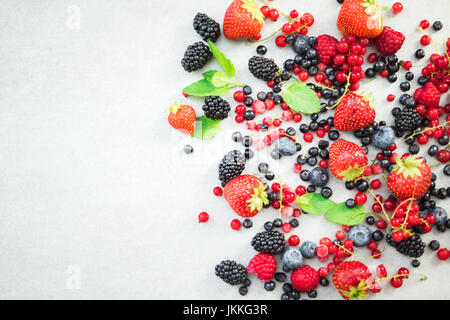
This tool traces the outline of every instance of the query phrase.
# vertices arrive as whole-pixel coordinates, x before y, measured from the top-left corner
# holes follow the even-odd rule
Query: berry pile
[[[239,217],[231,220],[229,227],[234,231],[253,228],[253,219],[262,211],[270,208],[278,211],[279,217],[264,223],[264,230],[253,235],[249,245],[258,253],[245,266],[231,260],[222,261],[216,268],[216,275],[229,284],[240,285],[239,294],[246,295],[249,291],[251,274],[255,274],[266,291],[274,291],[279,283],[282,288],[281,300],[298,300],[302,294],[315,299],[320,287],[327,287],[331,281],[343,299],[361,299],[381,291],[383,280],[387,280],[393,288],[400,288],[406,279],[415,275],[404,266],[391,276],[381,263],[373,271],[361,262],[360,250],[369,250],[366,258],[382,259],[384,247],[403,258],[411,258],[411,267],[417,268],[426,250],[435,251],[437,260],[448,261],[450,251],[434,239],[428,242],[434,231],[448,232],[450,222],[443,202],[450,194],[448,180],[438,180],[437,170],[450,177],[450,104],[446,104],[450,82],[449,39],[444,51],[430,54],[428,63],[415,75],[418,66],[401,57],[415,56],[415,62],[426,57],[428,52],[419,47],[411,56],[401,50],[407,39],[403,33],[383,23],[381,6],[375,1],[338,0],[337,27],[342,35],[340,39],[327,34],[310,35],[315,19],[310,13],[299,14],[295,9],[286,14],[271,5],[258,6],[254,0],[233,0],[225,13],[223,31],[226,38],[233,41],[246,40],[255,43],[256,55],[248,58],[248,70],[265,88],[236,84],[234,68],[210,46],[200,41],[189,47],[181,64],[189,72],[201,69],[214,54],[225,73],[220,74],[218,83],[227,85],[216,87],[210,71],[203,74],[213,93],[197,95],[205,97],[204,114],[211,121],[224,120],[233,108],[235,124],[245,126],[231,135],[237,149],[225,154],[218,166],[218,176],[221,186],[212,187],[214,196],[224,197],[230,207]],[[332,237],[324,236],[317,242],[309,241],[293,233],[300,224],[300,217],[323,214],[327,220],[341,226]],[[382,77],[387,87],[396,84],[402,93],[398,98],[392,93],[387,94],[388,105],[376,106],[370,95],[358,92],[361,82]],[[194,135],[195,110],[191,106],[178,104],[171,108],[169,123],[181,132]],[[288,165],[299,185],[290,185],[282,181],[274,165],[259,160],[254,167],[258,174],[245,174],[257,157],[255,152],[267,151],[272,161]],[[194,28],[205,41],[216,41],[220,35],[219,24],[204,14],[198,13],[194,20]],[[282,64],[266,57],[269,47],[257,42],[273,38],[277,48],[291,47],[290,56]],[[421,20],[419,24],[420,44],[425,47],[434,41],[426,30],[432,27],[435,33],[443,29],[442,21]],[[269,21],[285,20],[274,34],[262,40],[263,25]],[[353,193],[347,200],[330,187],[331,180]],[[232,91],[233,105],[221,98],[233,85],[242,87]],[[392,117],[382,120],[376,114],[380,108],[389,108]],[[397,2],[392,7],[393,17],[403,12],[403,3]],[[208,223],[210,214],[203,212],[198,215],[198,222]],[[309,265],[307,259],[317,259],[321,266],[316,269]],[[189,145],[183,149],[186,154],[193,153],[193,147]]]

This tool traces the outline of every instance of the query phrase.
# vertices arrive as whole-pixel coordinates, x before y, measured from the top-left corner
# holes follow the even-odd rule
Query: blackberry
[[[265,231],[260,233],[259,233],[254,236],[251,242],[252,247],[258,252],[265,253],[278,254],[282,252],[284,247],[285,239],[283,234],[277,231]]]
[[[210,41],[215,42],[219,37],[221,33],[219,23],[209,17],[205,14],[201,13],[197,13],[194,19],[193,23],[193,27],[202,38],[205,41],[212,40]]]
[[[219,180],[222,181],[222,186],[225,186],[225,184],[242,173],[245,168],[245,156],[241,152],[237,150],[229,151],[220,162],[218,171],[219,173]]]
[[[244,283],[248,279],[248,274],[246,268],[242,265],[232,260],[223,260],[219,264],[215,266],[215,274],[220,278],[227,283],[231,285],[235,285]]]
[[[419,127],[420,125],[421,118],[420,116],[414,108],[406,108],[402,110],[401,110],[399,114],[395,116],[395,126],[400,132],[412,131]]]
[[[228,102],[224,100],[218,96],[208,96],[210,97],[206,97],[204,101],[205,103],[202,108],[204,112],[206,117],[211,119],[222,120],[228,117],[228,113],[230,112],[231,108]]]
[[[186,71],[191,72],[199,69],[203,67],[209,60],[212,56],[212,54],[209,47],[202,42],[196,42],[188,47],[181,62],[182,66]]]
[[[421,239],[419,235],[415,234],[409,238],[403,240],[399,242],[394,241],[391,235],[389,233],[386,237],[386,241],[392,246],[396,248],[396,250],[402,254],[413,258],[417,258],[422,256],[424,252],[426,245]]]
[[[253,56],[255,57],[250,58],[248,64],[249,69],[252,74],[257,78],[265,81],[269,81],[273,79],[279,70],[278,66],[274,63],[273,59],[266,59],[268,58]]]

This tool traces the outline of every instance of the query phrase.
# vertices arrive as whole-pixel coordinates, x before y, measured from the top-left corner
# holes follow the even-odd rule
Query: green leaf
[[[225,94],[229,91],[229,87],[227,86],[220,87],[216,87],[207,80],[206,79],[202,79],[202,80],[196,82],[183,89],[183,91],[182,92],[191,96],[197,96],[201,97],[208,96],[221,96]]]
[[[219,120],[216,120],[210,119],[205,116],[199,116],[196,121],[196,125],[194,133],[192,135],[193,137],[201,139],[208,139],[212,138],[220,132],[221,128],[219,122]]]
[[[210,79],[209,81],[216,87],[222,87],[227,85],[231,82],[229,77],[226,73],[222,72],[216,72],[212,77],[211,81]]]
[[[298,199],[294,200],[303,210],[311,214],[319,214],[326,213],[329,209],[335,205],[335,204],[332,200],[324,198],[323,196],[317,193],[309,193],[296,198]]]
[[[211,82],[212,78],[215,74],[215,73],[219,72],[216,70],[210,70],[202,74],[205,79],[210,82]]]
[[[304,84],[300,82],[296,82],[284,90],[284,94],[283,96],[284,100],[289,106],[293,110],[300,113],[309,114],[316,113],[320,112],[320,101],[315,92],[310,88]]]
[[[351,209],[346,207],[345,203],[337,203],[327,211],[325,216],[328,221],[340,224],[352,226],[360,223],[364,220],[366,213],[365,208],[359,205]]]
[[[236,73],[235,67],[234,66],[231,62],[214,44],[211,40],[207,40],[212,53],[225,72],[231,77],[234,77]]]

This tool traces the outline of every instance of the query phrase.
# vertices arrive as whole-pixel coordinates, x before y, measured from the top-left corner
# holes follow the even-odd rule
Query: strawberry
[[[227,38],[231,40],[244,40],[253,38],[256,35],[261,32],[264,22],[264,16],[259,7],[254,0],[234,0],[228,8],[225,14],[223,26],[224,33]]]
[[[182,132],[183,133],[193,135],[195,128],[196,117],[195,110],[191,106],[182,104],[174,104],[169,110],[168,123],[174,128]]]
[[[336,110],[334,118],[334,125],[338,130],[343,131],[352,131],[361,129],[366,127],[374,121],[376,115],[371,101],[364,97],[352,92],[346,94],[339,103]]]
[[[371,276],[371,273],[366,265],[358,261],[346,261],[339,264],[335,267],[332,279],[334,284],[334,285],[344,299],[349,300],[361,300],[367,296],[367,292],[369,288],[368,284],[368,280]]]
[[[256,273],[259,279],[266,282],[270,281],[273,277],[276,271],[276,261],[273,255],[265,253],[259,253],[253,257],[249,263],[247,270],[250,273]]]
[[[329,150],[329,166],[332,173],[335,177],[344,181],[352,181],[361,176],[368,164],[367,156],[361,147],[352,142],[341,139],[332,144]]]
[[[234,178],[225,185],[224,192],[224,196],[231,207],[240,217],[252,217],[259,213],[264,204],[268,204],[269,200],[268,200],[264,185],[260,179],[252,175],[241,175]]]
[[[314,269],[308,265],[304,265],[299,268],[293,271],[291,275],[291,280],[292,284],[296,290],[302,293],[309,292],[317,288],[319,281],[319,273]]]
[[[425,86],[416,90],[413,96],[417,103],[423,105],[427,108],[438,107],[440,102],[440,93],[436,86],[431,82],[429,80],[425,85]]]
[[[385,8],[378,4],[377,0],[345,0],[341,7],[337,21],[337,27],[344,36],[351,34],[361,38],[374,38],[381,34],[384,25],[382,12]]]
[[[394,196],[400,199],[421,199],[426,193],[430,186],[432,175],[431,169],[423,159],[411,155],[405,159],[395,158],[396,163],[393,169],[387,179],[387,184],[390,191]]]

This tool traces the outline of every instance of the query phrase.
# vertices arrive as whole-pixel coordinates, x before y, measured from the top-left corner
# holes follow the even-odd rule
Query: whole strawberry
[[[240,217],[252,217],[259,213],[264,204],[268,204],[269,200],[268,200],[264,185],[260,179],[252,175],[241,175],[226,183],[224,190],[224,196],[231,207]]]
[[[400,50],[406,37],[402,33],[398,32],[387,26],[385,26],[382,32],[375,40],[375,44],[377,49],[382,55],[386,56],[395,54],[399,50]]]
[[[264,23],[264,16],[259,7],[254,0],[234,0],[228,8],[225,14],[223,26],[225,36],[231,40],[242,40],[251,39],[261,31]]]
[[[317,288],[319,281],[319,275],[317,271],[308,265],[304,265],[299,268],[293,271],[291,275],[291,281],[294,288],[298,291],[304,293],[309,292]]]
[[[320,61],[326,64],[327,64],[331,63],[338,52],[337,51],[337,46],[338,42],[337,39],[329,35],[325,34],[318,36],[314,47],[318,54]]]
[[[338,130],[343,131],[352,131],[361,129],[366,127],[374,121],[376,114],[371,101],[364,97],[355,93],[351,92],[346,94],[339,103],[336,110],[334,118],[334,125]]]
[[[413,96],[417,103],[423,105],[427,108],[436,107],[438,107],[440,102],[440,93],[436,86],[431,82],[429,80],[425,85],[425,86],[416,90]]]
[[[382,31],[384,24],[382,10],[385,8],[378,4],[377,0],[345,0],[341,7],[337,21],[337,27],[344,36],[351,34],[361,38],[373,38],[379,35]]]
[[[387,184],[390,191],[394,196],[400,199],[420,199],[426,194],[430,186],[432,175],[431,169],[423,159],[411,155],[405,159],[396,158],[396,163],[394,166],[387,179]]]
[[[250,273],[255,273],[260,280],[267,282],[273,278],[276,271],[276,261],[274,257],[270,254],[264,253],[259,253],[252,258],[248,265],[247,270]]]
[[[368,279],[370,278],[371,274],[367,266],[362,263],[358,261],[344,261],[336,266],[332,278],[334,285],[344,299],[349,300],[360,300],[366,297],[369,288],[368,285]]]
[[[186,134],[193,135],[195,128],[196,117],[195,110],[191,106],[187,105],[179,104],[174,104],[169,110],[168,123],[174,128]]]
[[[352,181],[361,176],[368,163],[367,157],[363,149],[359,146],[352,142],[341,139],[332,144],[329,150],[329,163],[332,174],[339,179],[346,181]]]

